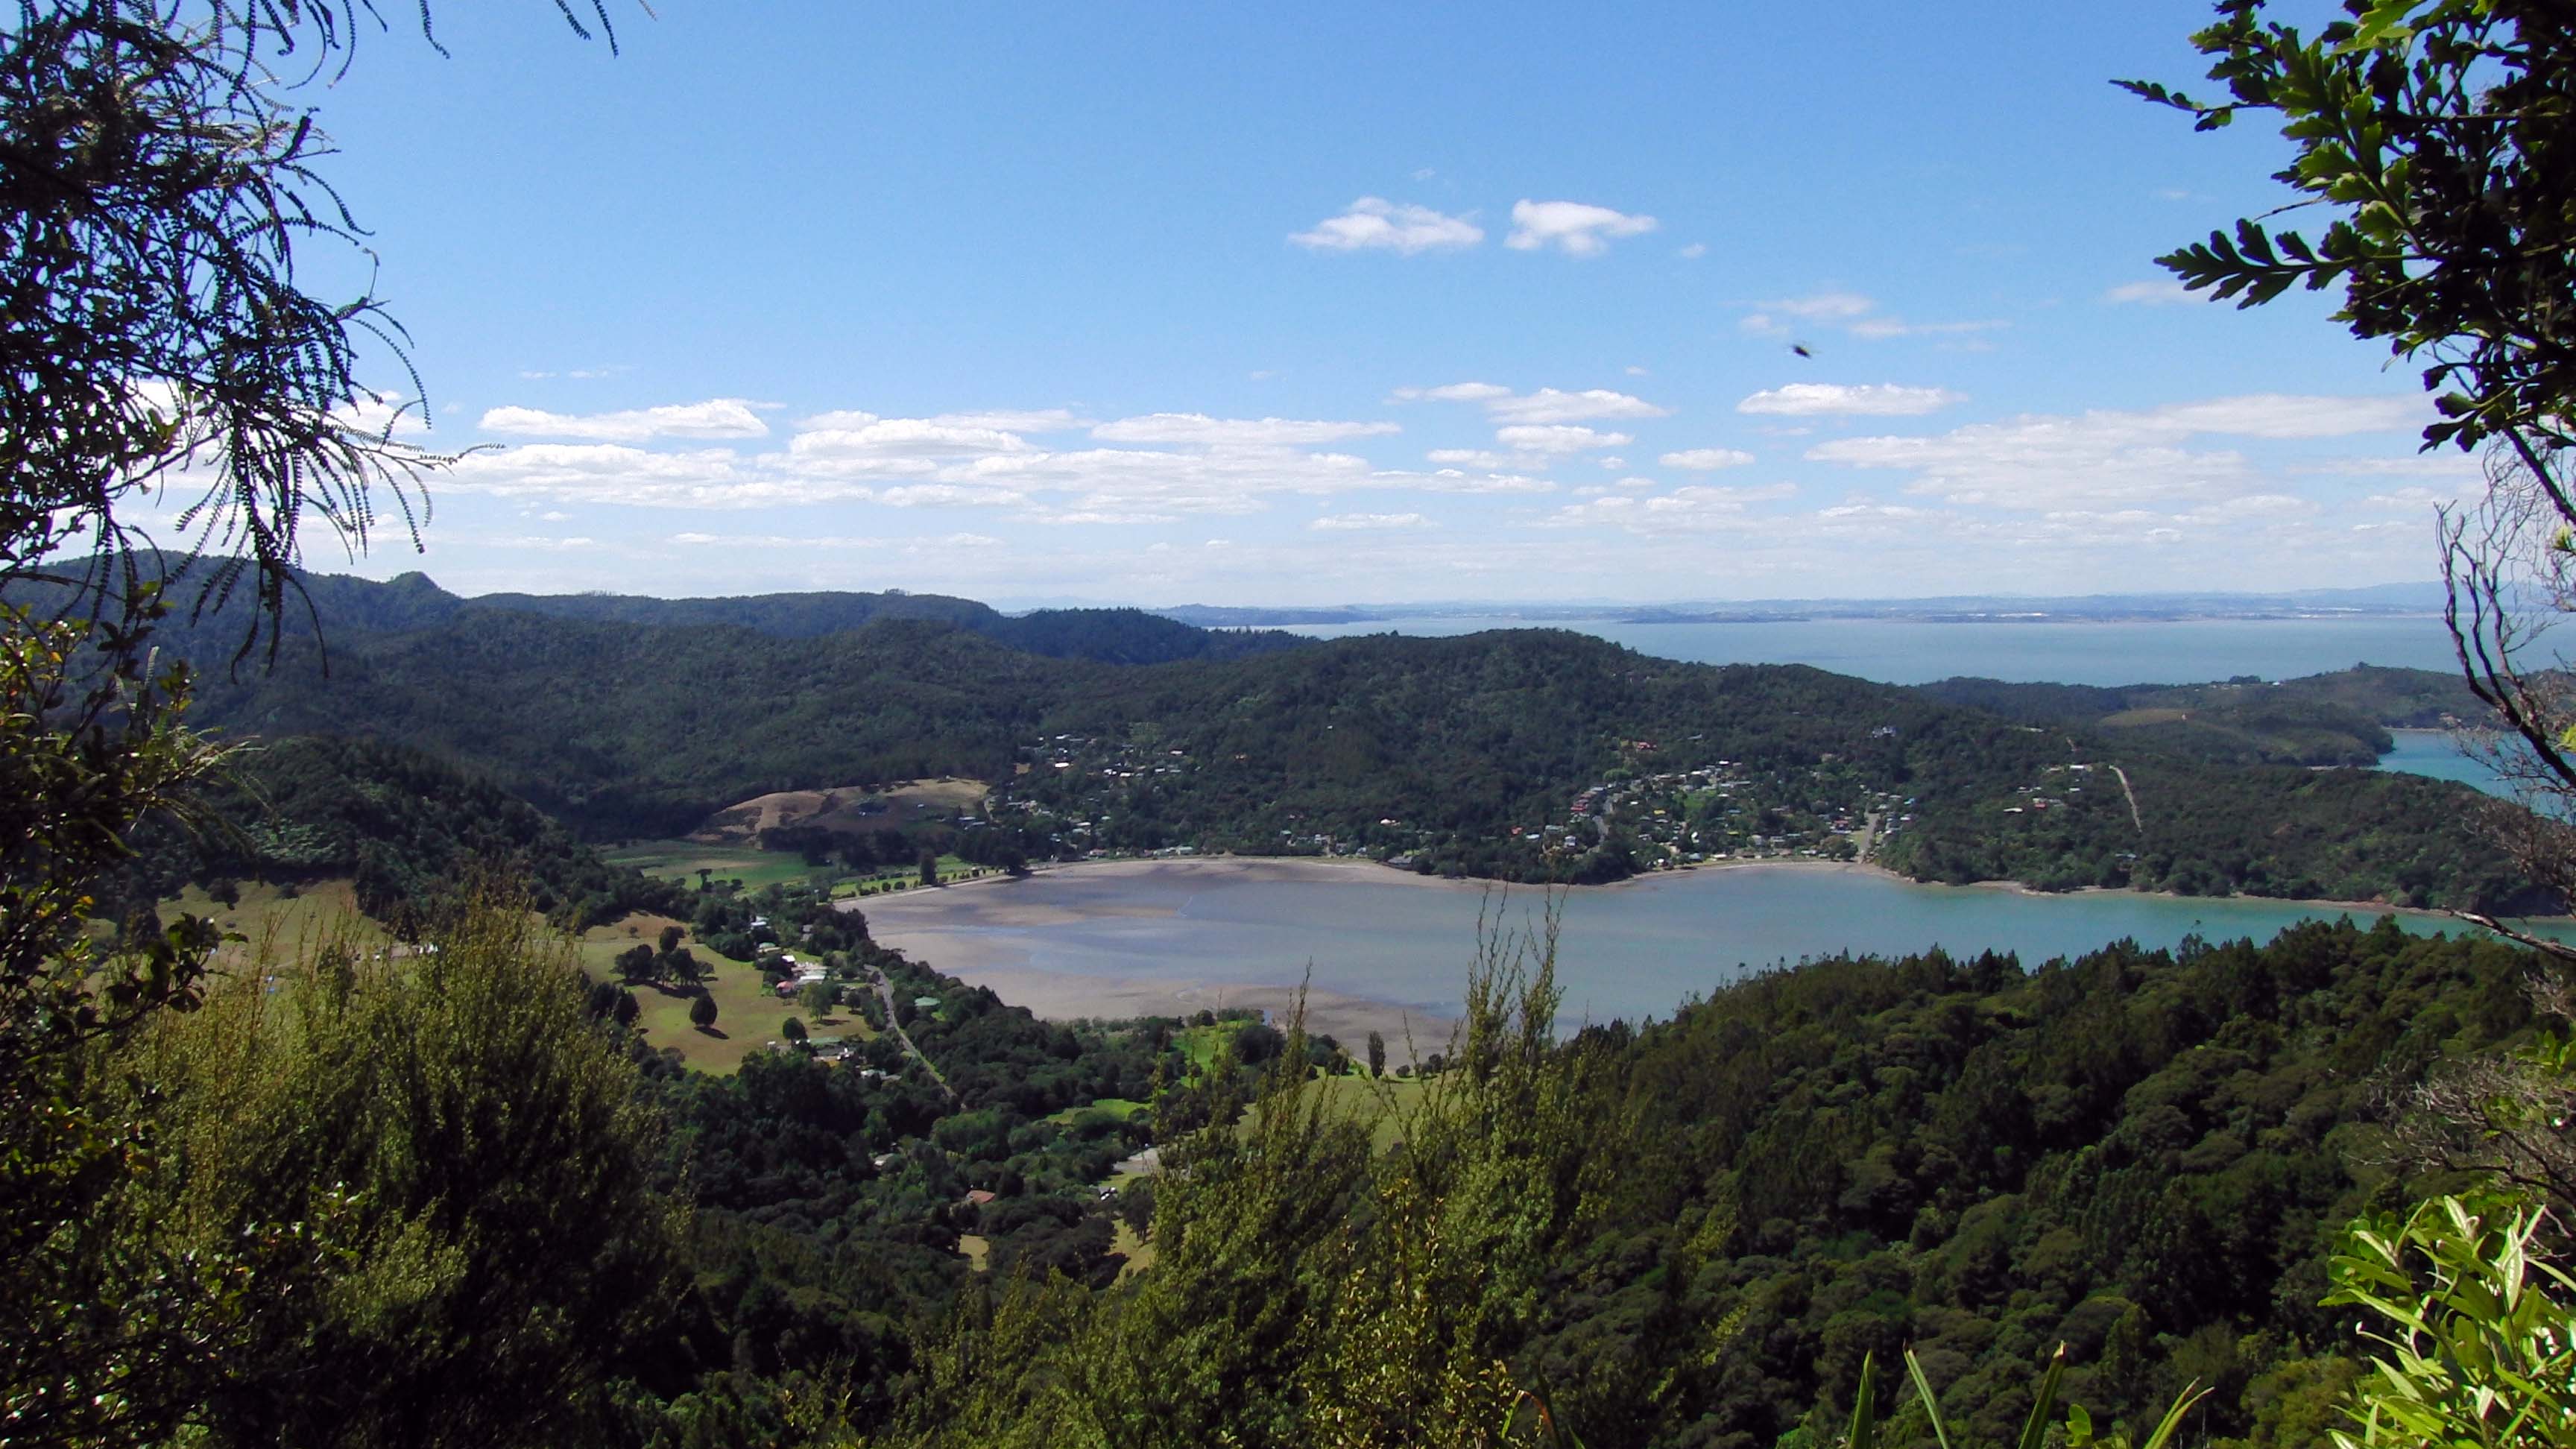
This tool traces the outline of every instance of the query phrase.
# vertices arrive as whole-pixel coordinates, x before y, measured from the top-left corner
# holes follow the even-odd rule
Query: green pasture
[[[702,869],[719,881],[739,880],[749,890],[776,884],[807,884],[817,872],[796,853],[767,851],[745,846],[709,844],[684,840],[639,841],[600,853],[611,864],[628,866],[648,875],[695,884]]]
[[[650,876],[696,885],[702,869],[715,881],[740,881],[746,890],[775,885],[809,885],[819,877],[830,882],[834,897],[851,898],[919,888],[918,864],[888,865],[857,874],[836,866],[811,866],[800,853],[767,851],[752,847],[672,839],[634,842],[601,852],[608,863],[630,867]],[[970,864],[951,853],[938,858],[938,875],[943,884],[977,878],[989,873],[989,868]]]
[[[1102,1098],[1085,1105],[1069,1107],[1052,1114],[1043,1120],[1061,1125],[1069,1124],[1086,1115],[1096,1113],[1107,1116],[1114,1121],[1124,1122],[1150,1109],[1148,1103],[1132,1099]]]
[[[1400,1138],[1404,1121],[1424,1106],[1429,1084],[1425,1079],[1388,1077],[1373,1079],[1357,1074],[1349,1076],[1328,1076],[1311,1080],[1306,1090],[1323,1092],[1323,1108],[1328,1120],[1352,1120],[1368,1128],[1373,1152],[1385,1152]],[[1257,1124],[1257,1103],[1243,1121],[1247,1129]]]

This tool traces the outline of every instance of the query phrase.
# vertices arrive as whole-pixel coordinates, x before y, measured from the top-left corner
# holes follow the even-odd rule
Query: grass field
[[[1206,1068],[1213,1063],[1222,1045],[1242,1029],[1243,1022],[1228,1021],[1209,1026],[1192,1026],[1182,1028],[1174,1034],[1174,1044],[1195,1068]]]
[[[868,1039],[875,1034],[853,1006],[843,1006],[832,1017],[808,1018],[795,1002],[779,998],[754,966],[720,955],[688,936],[682,943],[710,972],[703,984],[719,1008],[713,1029],[701,1032],[688,1018],[692,995],[646,986],[634,991],[642,1010],[636,1024],[650,1046],[676,1049],[687,1066],[716,1075],[732,1075],[747,1055],[780,1038],[783,1024],[790,1016],[802,1017],[810,1033]],[[662,917],[640,914],[584,933],[578,942],[585,968],[601,980],[614,976],[614,957],[634,944],[654,942],[665,925],[682,924]]]
[[[223,906],[192,885],[174,903],[179,910],[213,919],[224,932],[241,934],[245,941],[226,944],[217,957],[218,968],[264,954],[292,957],[302,945],[318,944],[343,932],[360,948],[375,949],[391,942],[382,928],[358,910],[350,881],[334,880],[291,889],[251,882],[240,886],[238,905]]]
[[[738,880],[749,890],[775,884],[806,883],[817,873],[799,854],[765,851],[746,846],[709,844],[675,839],[637,842],[602,852],[602,858],[612,864],[628,866],[645,874],[695,884],[700,870],[707,870],[715,880]]]
[[[1369,1128],[1373,1152],[1385,1152],[1400,1136],[1404,1119],[1422,1106],[1428,1085],[1423,1079],[1390,1077],[1372,1080],[1363,1076],[1322,1077],[1314,1083],[1325,1093],[1324,1109],[1330,1119],[1351,1119]],[[1249,1113],[1245,1125],[1253,1123]]]
[[[1149,1104],[1132,1099],[1102,1098],[1085,1105],[1065,1108],[1041,1120],[1061,1124],[1068,1124],[1087,1114],[1096,1112],[1107,1116],[1113,1120],[1123,1122],[1148,1110]]]
[[[1120,1272],[1120,1278],[1130,1276],[1151,1266],[1155,1258],[1155,1249],[1151,1244],[1142,1240],[1121,1217],[1113,1220],[1113,1236],[1112,1251],[1125,1255],[1127,1259]]]
[[[902,868],[886,867],[865,876],[853,876],[838,883],[834,890],[835,897],[857,897],[915,888],[919,886],[919,873],[916,865]],[[988,868],[971,865],[951,853],[938,858],[938,877],[943,884],[980,877],[988,873]]]
[[[703,843],[682,838],[635,842],[602,852],[603,859],[657,877],[695,885],[703,869],[716,881],[740,881],[745,889],[755,890],[771,885],[810,884],[820,877],[830,882],[836,897],[864,896],[918,887],[918,865],[886,866],[859,875],[837,867],[810,867],[798,853],[766,851],[744,845]],[[939,858],[938,871],[943,883],[976,878],[989,872],[950,854]]]

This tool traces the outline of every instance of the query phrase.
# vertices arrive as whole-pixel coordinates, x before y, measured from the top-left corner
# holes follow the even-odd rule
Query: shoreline
[[[1071,861],[1049,866],[1026,879],[1052,879],[1059,889],[1018,893],[1000,887],[1027,881],[1003,876],[837,904],[866,914],[871,935],[927,966],[1052,1020],[1182,1016],[1223,1006],[1256,1006],[1280,1020],[1300,990],[1292,972],[1277,980],[1248,982],[1130,970],[1098,975],[1039,967],[1026,941],[1052,928],[1122,916],[1144,921],[1174,918],[1200,890],[1236,883],[1382,883],[1497,899],[1533,889],[1497,882],[1420,876],[1360,858],[1218,856]],[[2291,900],[2255,896],[2205,897],[2101,887],[2046,893],[2017,882],[1980,882],[1963,886],[1915,882],[1874,863],[1791,859],[1720,861],[1683,870],[1652,872],[1595,889],[1646,892],[1669,888],[1699,871],[1866,875],[1926,892],[2080,898],[2131,897],[2143,901],[2237,904],[2284,909],[2321,917],[2405,915],[2470,930],[2470,924],[2440,912],[2353,901]],[[1368,995],[1372,983],[1341,982],[1340,989],[1307,991],[1308,1030],[1353,1045],[1375,1029],[1400,1053],[1408,1028],[1418,1050],[1443,1049],[1456,1018],[1429,1005]],[[1091,882],[1110,886],[1089,901]]]
[[[2240,893],[2223,896],[2199,896],[2126,887],[2084,886],[2065,891],[2045,891],[2015,880],[1988,880],[1959,884],[1917,880],[1872,862],[1790,858],[1711,861],[1666,871],[1643,872],[1615,881],[1591,885],[1518,883],[1483,878],[1424,876],[1360,857],[1265,856],[1218,854],[1181,857],[1121,858],[1048,863],[1034,868],[1027,880],[1062,874],[1076,878],[1205,873],[1223,879],[1325,880],[1364,879],[1393,885],[1479,893],[1562,892],[1604,893],[1651,888],[1700,873],[1757,870],[1870,874],[1897,884],[1921,889],[2001,892],[2042,899],[2120,895],[2149,900],[2231,902],[2299,908],[2320,912],[2394,914],[2470,924],[2446,909],[2402,906],[2383,901],[2275,897]],[[1014,883],[1015,878],[997,875],[893,895],[835,903],[837,908],[869,911],[966,890]],[[2502,917],[2507,920],[2576,925],[2576,915]]]

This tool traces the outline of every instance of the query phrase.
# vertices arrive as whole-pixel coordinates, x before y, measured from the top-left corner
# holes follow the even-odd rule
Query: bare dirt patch
[[[905,826],[938,815],[953,815],[974,809],[991,791],[988,783],[956,776],[886,783],[879,790],[860,785],[764,794],[714,813],[687,838],[708,844],[749,844],[763,831],[801,825],[851,833]]]

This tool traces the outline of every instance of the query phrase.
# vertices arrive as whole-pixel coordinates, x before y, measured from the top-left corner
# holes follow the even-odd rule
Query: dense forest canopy
[[[294,628],[276,671],[212,672],[201,689],[200,715],[238,735],[363,734],[429,752],[513,792],[591,840],[677,835],[736,802],[774,791],[953,774],[997,785],[984,861],[1076,856],[1098,849],[1364,853],[1454,874],[1587,882],[1744,851],[1870,857],[1919,879],[2258,893],[2523,912],[2543,905],[2460,820],[2485,805],[2456,785],[2301,764],[2370,760],[2385,718],[2410,723],[2458,703],[2436,680],[2404,671],[2361,671],[2296,682],[2076,691],[1958,681],[1911,691],[1793,666],[1712,666],[1660,660],[1568,631],[1518,630],[1450,638],[1365,637],[1273,647],[1288,636],[1219,634],[1128,611],[1074,611],[961,624],[965,601],[870,595],[796,595],[676,603],[582,596],[550,601],[570,615],[452,600],[424,580],[310,579],[327,614],[328,674],[308,627]],[[220,615],[173,637],[180,650],[222,650],[235,635]],[[797,624],[842,616],[864,617],[859,627],[807,635]],[[2119,765],[2130,788],[2066,772]],[[635,611],[707,622],[632,622]]]

